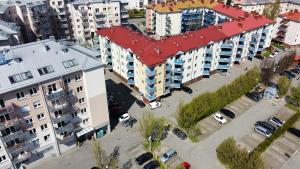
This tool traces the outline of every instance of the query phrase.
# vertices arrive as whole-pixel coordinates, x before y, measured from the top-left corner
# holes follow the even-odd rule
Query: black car
[[[144,166],[143,168],[146,169],[155,169],[159,167],[160,165],[161,164],[157,161],[153,160],[154,161],[151,161]]]
[[[276,84],[272,82],[266,82],[266,85],[270,87],[277,88],[278,90],[278,88],[277,84]]]
[[[184,132],[178,128],[174,128],[172,131],[174,134],[182,140],[185,140],[187,137],[188,136],[184,133],[186,132]]]
[[[221,113],[232,119],[236,118],[235,117],[235,113],[227,109],[222,108],[220,111]]]
[[[295,74],[300,74],[300,69],[299,69],[293,68],[295,69],[292,69],[289,71]]]
[[[136,100],[137,105],[141,108],[144,108],[145,106],[144,102],[140,100]]]
[[[260,126],[268,130],[272,133],[276,130],[276,127],[269,123],[264,121],[257,121],[255,124],[255,126]]]
[[[123,125],[124,127],[133,126],[137,121],[138,120],[132,117],[129,118],[129,119],[123,122]]]
[[[144,153],[137,157],[135,160],[138,165],[141,165],[153,158],[153,154],[149,152],[145,152],[147,153]]]
[[[191,88],[184,86],[182,88],[183,91],[189,94],[192,94],[193,92]]]
[[[298,137],[299,139],[300,137],[300,130],[296,128],[289,128],[287,131],[292,134]]]
[[[293,72],[287,71],[285,71],[279,74],[282,76],[285,76],[289,79],[291,79],[296,77],[295,74],[291,73]]]
[[[244,95],[247,97],[257,102],[261,99],[260,95],[257,94],[253,92],[248,92]]]

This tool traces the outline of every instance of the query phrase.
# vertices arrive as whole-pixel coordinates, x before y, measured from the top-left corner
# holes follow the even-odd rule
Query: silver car
[[[165,163],[171,159],[178,154],[177,153],[174,149],[170,149],[160,157],[161,162]]]
[[[281,127],[285,122],[286,121],[281,121],[281,120],[275,117],[270,117],[268,120],[269,122],[277,127]]]

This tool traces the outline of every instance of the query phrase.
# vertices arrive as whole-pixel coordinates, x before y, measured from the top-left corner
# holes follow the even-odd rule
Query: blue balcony
[[[207,75],[205,76],[210,75],[210,71],[208,70],[203,70],[203,75]]]
[[[153,93],[156,91],[156,87],[153,85],[151,86],[147,85],[146,88],[147,93],[150,93],[148,94]]]
[[[128,79],[128,80],[127,84],[130,85],[134,85],[134,79],[130,79],[132,78]]]
[[[219,55],[231,56],[232,55],[232,51],[220,51],[220,54]]]
[[[169,94],[171,92],[170,87],[166,87],[164,93],[165,94]]]
[[[181,73],[182,72],[182,68],[174,68],[174,73]]]
[[[207,63],[205,65],[204,63],[204,68],[211,68],[211,64]]]
[[[127,69],[130,70],[134,70],[134,65],[128,64],[127,65]]]
[[[249,51],[253,51],[254,54],[255,48],[256,47],[251,47],[250,45],[249,50]]]
[[[240,44],[239,43],[238,48],[243,48],[245,46]]]
[[[166,70],[171,70],[172,66],[170,64],[166,64]]]
[[[165,86],[170,86],[171,84],[171,80],[166,80],[165,82]]]
[[[230,49],[233,47],[233,44],[229,43],[223,43],[221,46],[221,48],[225,48]]]
[[[264,33],[268,33],[268,29],[264,29],[263,32]]]
[[[152,77],[150,76],[155,76],[156,72],[154,68],[150,69],[151,68],[146,67],[145,71],[146,71],[147,76]]]
[[[256,43],[257,45],[257,40],[256,39],[252,39],[250,42],[250,43],[255,45]]]
[[[128,62],[133,62],[134,60],[135,59],[131,56],[127,56],[126,59]]]
[[[264,48],[263,47],[259,47],[257,51],[261,51],[260,52],[264,50]]]
[[[156,79],[154,78],[152,78],[146,77],[146,83],[149,85],[155,84],[156,83]]]
[[[127,77],[134,77],[134,72],[132,71],[128,71],[127,73]]]
[[[261,36],[261,39],[265,40],[266,38],[266,36]]]
[[[237,57],[236,56],[235,61],[240,62],[241,61],[241,57]]]
[[[183,63],[184,62],[180,59],[176,59],[174,63],[176,64],[174,65],[182,65]]]
[[[181,80],[182,76],[181,78],[181,75],[174,75],[173,78],[173,80]]]
[[[172,86],[173,88],[177,88],[177,89],[181,88],[181,83],[173,83]]]
[[[172,73],[168,72],[166,74],[166,79],[170,79],[171,78],[171,74]]]
[[[227,62],[227,63],[231,62],[231,58],[219,58],[218,61],[221,62]]]
[[[149,95],[150,94],[145,94],[145,98],[149,101],[152,101],[156,99],[156,98],[155,94]]]
[[[230,68],[229,64],[225,65],[218,65],[218,69],[223,69],[228,70]]]
[[[212,57],[205,57],[205,59],[203,60],[208,61],[212,61]]]
[[[208,54],[212,54],[212,49],[206,49],[206,53]]]
[[[113,68],[111,63],[108,63],[106,66],[107,69],[112,69]]]
[[[239,41],[245,41],[245,37],[240,37]]]

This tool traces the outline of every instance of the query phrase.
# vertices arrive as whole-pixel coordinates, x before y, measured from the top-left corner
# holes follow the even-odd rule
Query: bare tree
[[[285,70],[289,68],[291,65],[292,67],[293,61],[294,63],[294,58],[295,54],[294,53],[290,53],[288,54],[283,57],[278,61],[276,71],[277,73],[281,73]]]
[[[118,168],[118,164],[119,160],[118,161],[119,151],[119,147],[115,147],[114,151],[108,157],[105,152],[102,148],[100,142],[95,139],[94,138],[92,142],[92,146],[95,162],[96,160],[96,164],[99,169],[116,169]]]
[[[275,66],[274,61],[269,59],[265,59],[261,62],[260,66],[261,72],[261,78],[262,82],[269,82],[272,78],[274,74],[274,70]]]

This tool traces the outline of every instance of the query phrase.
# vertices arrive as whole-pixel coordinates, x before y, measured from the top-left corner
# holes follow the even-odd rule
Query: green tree
[[[156,117],[148,111],[147,113],[146,111],[141,119],[139,125],[140,123],[139,129],[141,134],[144,138],[144,139],[148,140],[150,136],[155,137],[156,137],[155,139],[160,139],[163,133],[164,128],[166,125],[166,121],[165,119],[160,117]],[[151,138],[153,139],[155,138]]]
[[[300,86],[296,87],[291,88],[291,91],[290,96],[291,98],[298,103],[300,103]]]
[[[280,0],[276,0],[276,2],[266,5],[266,6],[263,11],[263,15],[269,18],[269,19],[273,19],[274,20],[279,15],[280,7]]]
[[[100,142],[95,139],[93,139],[92,143],[92,147],[94,158],[96,162],[97,167],[100,169],[108,169],[106,168],[113,169],[117,169],[118,167],[118,161],[119,163],[118,156],[118,148],[115,149],[113,153],[109,156],[107,156],[105,152],[102,148]]]
[[[288,92],[291,82],[287,77],[283,76],[281,76],[278,81],[277,86],[278,84],[278,94],[280,97],[283,96]]]

